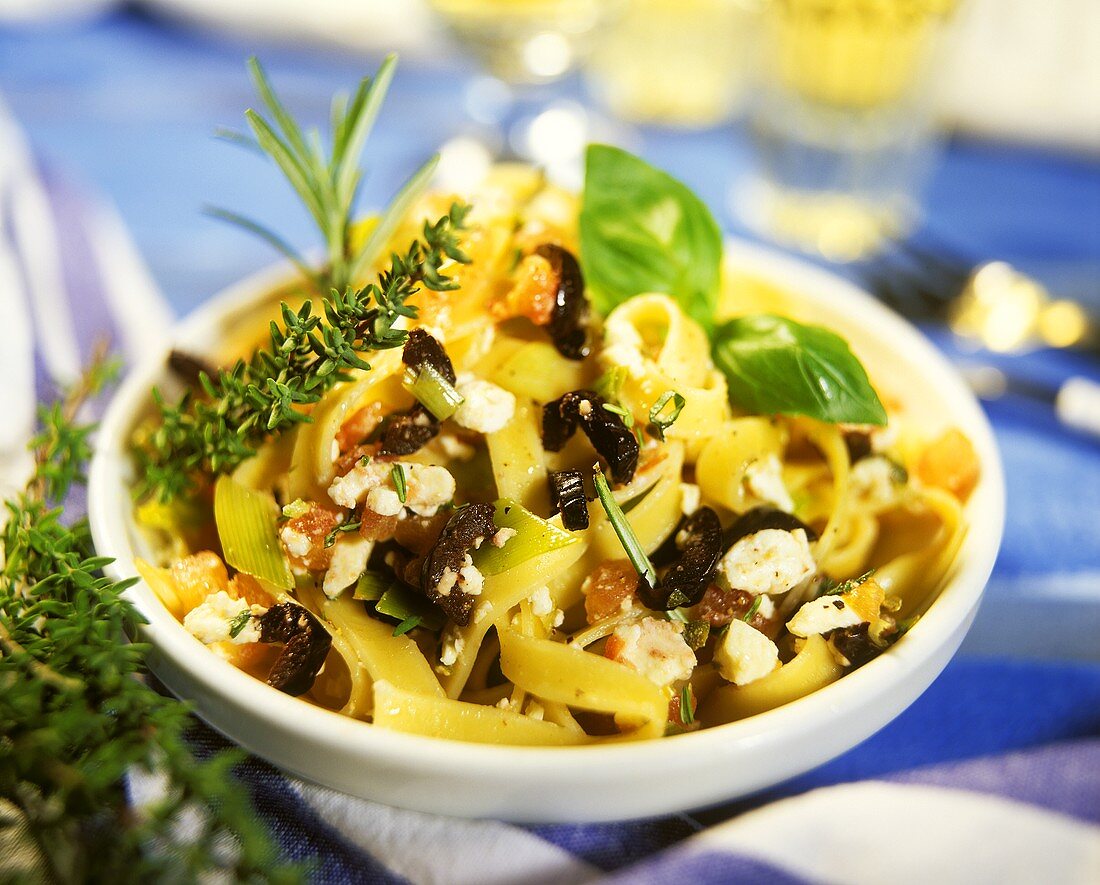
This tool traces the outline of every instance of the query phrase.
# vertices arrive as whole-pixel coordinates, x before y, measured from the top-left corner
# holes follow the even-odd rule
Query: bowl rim
[[[723,253],[737,268],[797,292],[799,299],[835,310],[842,305],[859,310],[851,326],[880,329],[897,342],[897,350],[920,362],[931,387],[948,401],[951,420],[963,424],[983,463],[982,477],[966,508],[981,511],[982,532],[968,531],[940,593],[912,629],[887,652],[841,679],[785,705],[739,721],[654,740],[561,747],[535,747],[464,742],[383,729],[284,694],[212,654],[190,635],[141,580],[124,593],[148,622],[138,627],[141,638],[184,670],[207,692],[230,699],[237,708],[292,735],[350,748],[379,765],[415,766],[419,769],[443,771],[461,766],[466,774],[491,771],[496,778],[528,772],[535,763],[543,776],[582,763],[622,770],[668,764],[670,746],[711,759],[782,734],[811,733],[905,682],[954,640],[956,647],[976,610],[995,561],[1003,533],[1005,502],[1003,469],[991,427],[977,401],[948,361],[917,329],[843,277],[786,254],[744,240],[729,239]],[[114,396],[101,423],[89,475],[88,516],[97,553],[115,558],[104,570],[115,580],[137,577],[129,535],[129,487],[125,481],[127,439],[172,346],[195,339],[237,313],[247,312],[288,279],[289,266],[282,262],[251,275],[213,296],[176,326],[163,352],[148,357],[130,370]],[[951,657],[950,653],[912,699],[922,693]],[[197,697],[196,714],[203,717],[203,698]]]

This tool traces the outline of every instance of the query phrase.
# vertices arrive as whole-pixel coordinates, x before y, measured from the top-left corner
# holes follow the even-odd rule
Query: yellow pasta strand
[[[587,362],[566,359],[549,342],[535,341],[522,346],[503,362],[489,379],[520,397],[531,399],[539,403],[547,403],[570,391],[588,387],[594,375]]]
[[[738,514],[749,508],[750,501],[744,483],[746,469],[753,463],[772,455],[778,456],[782,454],[784,443],[784,433],[774,420],[758,417],[745,417],[724,422],[717,433],[701,450],[696,465],[696,479],[704,499],[718,504]]]
[[[511,498],[533,512],[544,513],[548,510],[547,473],[541,439],[541,408],[529,400],[518,400],[512,420],[499,431],[486,435],[486,443],[489,451],[498,498]]]

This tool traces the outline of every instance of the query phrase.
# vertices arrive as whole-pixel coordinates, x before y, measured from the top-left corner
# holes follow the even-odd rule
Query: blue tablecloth
[[[255,157],[212,138],[216,126],[239,126],[242,109],[254,101],[242,65],[246,53],[258,51],[294,110],[321,123],[331,93],[352,83],[378,62],[340,53],[243,44],[171,28],[137,15],[116,14],[88,24],[0,32],[0,93],[45,163],[68,179],[89,182],[114,201],[172,307],[181,314],[273,257],[261,244],[200,214],[203,204],[217,204],[275,220],[293,243],[311,245],[310,223],[272,169],[265,173]],[[948,764],[993,753],[1006,762],[984,781],[988,791],[1061,810],[1049,789],[1045,800],[1035,800],[1027,786],[1047,770],[1084,771],[1083,756],[1059,755],[1030,763],[1031,780],[1013,781],[1016,762],[1002,754],[1100,734],[1100,446],[1062,431],[1044,409],[1006,398],[989,409],[1007,466],[1009,510],[1005,541],[982,611],[960,657],[911,709],[867,743],[825,766],[753,800],[708,812],[649,823],[592,827],[536,827],[530,832],[600,870],[619,870],[720,820],[811,788],[908,772],[921,783],[975,783],[975,773]],[[1100,307],[1100,164],[1078,158],[1005,146],[961,141],[950,144],[927,192],[925,213],[936,233],[977,258],[1004,258],[1039,276],[1054,289]],[[443,140],[463,127],[462,81],[472,70],[458,60],[401,68],[370,146],[364,204],[377,204]],[[285,782],[262,763],[252,760],[245,773],[262,813],[273,820],[288,854],[319,857],[319,872],[330,880],[384,878],[386,867],[349,844],[312,811],[297,807]],[[713,206],[731,232],[744,234],[724,210],[732,181],[747,165],[747,149],[736,127],[718,127],[697,134],[647,128],[640,133],[640,151],[690,184]],[[1100,380],[1100,364],[1079,355],[1038,353],[1014,358],[1016,371],[1050,383],[1077,373]],[[675,853],[633,872],[656,882],[696,867]],[[1100,784],[1078,780],[1085,813],[1066,811],[1096,823]],[[775,868],[728,867],[759,878],[790,881]],[[936,342],[953,353],[950,337],[932,329]]]

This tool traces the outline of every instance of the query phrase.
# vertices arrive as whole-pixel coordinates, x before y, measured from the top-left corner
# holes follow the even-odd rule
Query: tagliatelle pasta
[[[712,357],[715,335],[676,293],[641,292],[598,317],[585,284],[576,198],[515,167],[501,167],[469,198],[474,208],[460,246],[470,262],[449,266],[455,288],[421,293],[405,346],[363,355],[372,368],[351,370],[287,432],[273,437],[229,476],[202,478],[194,500],[138,507],[138,518],[164,553],[162,562],[138,564],[146,582],[199,643],[271,684],[379,728],[474,742],[556,746],[655,738],[752,716],[816,691],[889,649],[927,608],[954,561],[966,531],[963,487],[976,468],[965,464],[948,481],[916,474],[916,462],[942,442],[905,425],[900,410],[888,408],[886,424],[825,421],[798,404],[755,415],[731,403],[731,393],[759,377],[759,356],[740,342],[720,364]],[[397,224],[391,247],[398,252],[453,198],[429,193]],[[926,465],[938,470],[965,449],[954,436]],[[226,504],[214,519],[213,501],[250,501],[247,523]],[[813,330],[795,329],[809,347],[836,347]],[[844,378],[829,376],[806,396],[844,388]],[[760,347],[788,347],[784,326]],[[233,563],[222,562],[230,537]]]

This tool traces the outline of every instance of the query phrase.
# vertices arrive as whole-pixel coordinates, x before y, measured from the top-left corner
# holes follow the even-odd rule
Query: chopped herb
[[[607,400],[618,401],[620,397],[622,388],[627,376],[627,370],[625,366],[615,366],[608,369],[594,384],[594,390]]]
[[[634,418],[631,412],[619,404],[610,402],[605,402],[601,404],[603,409],[622,418],[625,426],[632,427],[634,423]]]
[[[306,502],[303,499],[299,498],[287,504],[282,509],[282,516],[287,519],[294,519],[302,517],[310,511],[311,505]]]
[[[380,599],[393,583],[392,578],[376,571],[366,571],[359,578],[353,593],[353,597],[358,600],[369,601],[376,601]]]
[[[233,618],[230,622],[229,634],[230,638],[236,638],[245,628],[249,622],[252,616],[250,610],[246,608]]]
[[[391,471],[391,476],[399,499],[402,504],[405,504],[407,500],[407,481],[404,466],[398,463],[394,465]]]
[[[758,595],[754,599],[747,612],[743,615],[742,620],[747,623],[750,623],[760,609],[762,602],[762,595]]]
[[[900,463],[892,459],[887,458],[890,470],[891,480],[897,485],[904,485],[908,483],[909,477],[908,470]]]
[[[360,522],[350,522],[336,527],[325,537],[324,546],[326,548],[332,547],[335,543],[337,534],[345,533],[358,530],[361,524]]]
[[[594,481],[597,493],[609,521],[630,561],[642,580],[648,583],[650,587],[656,587],[657,583],[656,571],[640,543],[630,523],[614,498],[606,478],[601,469],[597,464],[594,468]]]
[[[826,577],[822,584],[822,589],[817,593],[818,597],[829,595],[841,595],[852,591],[864,583],[875,574],[875,569],[871,569],[858,577],[839,582],[839,583],[830,578]]]
[[[688,725],[694,723],[694,713],[692,708],[693,696],[693,691],[690,683],[685,683],[681,691],[680,702],[680,719],[683,724]]]
[[[640,504],[648,496],[654,491],[659,483],[655,482],[636,495],[624,502],[621,506],[623,513],[628,513]]]
[[[674,608],[667,611],[667,615],[669,620],[687,624],[689,623],[689,619],[680,608]]]
[[[706,645],[709,638],[711,630],[711,625],[706,620],[694,620],[687,622],[682,635],[684,640],[694,652]]]
[[[440,629],[447,620],[444,612],[422,595],[406,586],[394,582],[384,593],[375,606],[375,613],[403,622],[415,616],[418,620],[418,625],[432,631]]]
[[[407,367],[404,374],[403,385],[437,420],[443,421],[452,416],[464,400],[449,381],[433,366],[427,362],[422,362],[418,368]]]
[[[394,628],[392,635],[396,637],[401,636],[409,632],[413,629],[420,625],[422,619],[422,615],[412,615],[404,620]]]
[[[669,390],[662,394],[649,410],[649,427],[659,440],[664,441],[666,432],[675,422],[686,404],[686,399],[676,391]],[[671,402],[671,409],[667,408]]]

